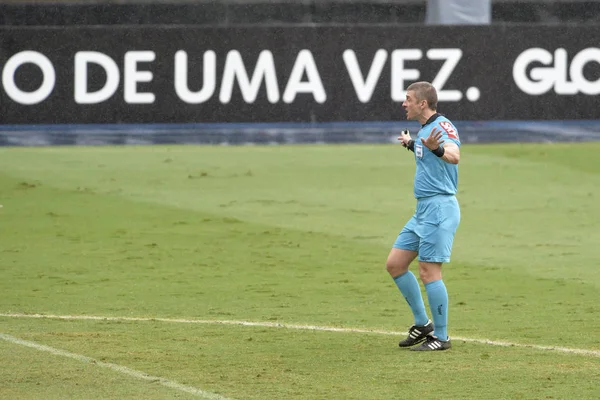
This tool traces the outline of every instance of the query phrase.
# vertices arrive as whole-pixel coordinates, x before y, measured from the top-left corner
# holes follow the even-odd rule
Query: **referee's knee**
[[[419,273],[421,281],[425,284],[431,282],[442,279],[442,272],[441,274],[442,262],[423,262],[419,261]]]
[[[389,259],[386,263],[386,269],[389,274],[394,278],[403,274],[407,272],[408,270],[408,266],[405,266],[397,263],[391,262]]]
[[[414,256],[410,253],[406,253],[403,251],[398,251],[396,248],[396,251],[392,251],[388,257],[386,261],[386,269],[389,274],[394,278],[403,274],[407,272]]]

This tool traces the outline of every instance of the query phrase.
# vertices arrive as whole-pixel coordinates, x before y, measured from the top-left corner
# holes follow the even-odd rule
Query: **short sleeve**
[[[455,143],[460,146],[460,141],[457,129],[456,128],[451,122],[447,121],[442,121],[438,123],[442,131],[442,134],[444,139],[449,139]]]

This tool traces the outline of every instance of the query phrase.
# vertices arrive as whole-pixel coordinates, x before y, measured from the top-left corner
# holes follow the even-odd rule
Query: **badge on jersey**
[[[420,144],[416,144],[415,142],[415,153],[416,157],[421,158],[423,157],[423,146]]]
[[[447,121],[444,121],[439,123],[439,124],[442,128],[447,133],[449,138],[459,140],[458,133],[451,123]]]

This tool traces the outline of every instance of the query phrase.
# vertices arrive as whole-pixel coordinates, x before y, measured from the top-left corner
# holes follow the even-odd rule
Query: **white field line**
[[[33,314],[11,313],[0,313],[0,317],[74,320],[120,321],[127,322],[160,322],[190,324],[221,325],[232,325],[258,327],[264,327],[319,331],[349,333],[353,333],[387,335],[406,335],[406,332],[389,331],[354,328],[346,328],[310,325],[300,325],[270,322],[237,321],[235,320],[207,320],[185,319],[158,318],[144,317],[113,317],[103,316],[69,315]],[[560,352],[595,357],[600,357],[600,350],[595,350],[571,348],[530,344],[525,344],[485,339],[460,337],[452,336],[452,340],[483,344],[494,346],[509,347],[526,348],[546,351],[550,350]]]
[[[185,385],[160,377],[149,375],[143,372],[135,370],[116,364],[103,362],[98,360],[81,355],[29,341],[17,338],[6,334],[0,333],[0,339],[12,343],[32,348],[37,350],[47,352],[59,356],[70,358],[79,361],[115,371],[137,379],[158,383],[166,387],[198,396],[201,398],[213,400],[227,400],[226,398],[214,393],[207,392],[197,388]]]

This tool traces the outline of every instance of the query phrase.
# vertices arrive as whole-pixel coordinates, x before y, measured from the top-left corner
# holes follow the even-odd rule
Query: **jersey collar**
[[[422,126],[423,127],[424,127],[429,124],[436,120],[439,117],[443,115],[437,112],[431,116]]]

